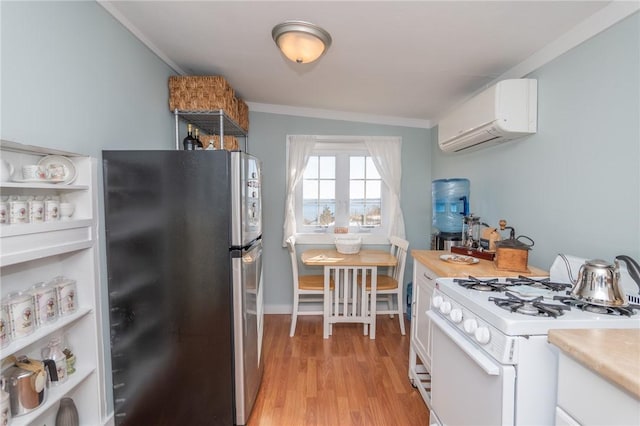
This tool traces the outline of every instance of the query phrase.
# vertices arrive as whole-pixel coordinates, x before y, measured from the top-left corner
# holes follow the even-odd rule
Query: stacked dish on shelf
[[[75,206],[65,200],[59,195],[30,194],[28,195],[5,195],[0,197],[0,224],[15,224],[49,222],[59,220],[69,220],[75,210]],[[19,171],[10,161],[2,160],[2,181],[26,185],[41,184],[70,184],[74,182],[77,176],[77,169],[73,162],[67,157],[60,155],[48,155],[39,159],[38,164],[24,164]]]
[[[18,171],[14,169],[13,165],[9,163],[7,166],[10,172],[12,182],[25,183],[58,183],[69,184],[73,182],[77,175],[77,171],[73,162],[68,157],[57,155],[49,155],[40,159],[37,164],[30,164],[22,166],[20,177],[16,176]]]

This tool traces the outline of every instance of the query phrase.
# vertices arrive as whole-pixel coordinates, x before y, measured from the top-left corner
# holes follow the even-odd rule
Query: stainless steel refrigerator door
[[[255,157],[242,152],[231,152],[231,163],[232,215],[232,239],[231,246],[236,247],[246,247],[262,235],[262,220],[261,171],[260,161]]]
[[[245,425],[248,419],[254,404],[262,378],[263,366],[261,356],[263,321],[262,298],[262,243],[259,239],[256,244],[246,250],[236,251],[232,254],[233,278],[234,346],[235,374],[236,425]]]
[[[232,265],[229,247],[230,211],[229,152],[220,151],[104,151],[105,218],[109,304],[115,424],[124,426],[151,425],[232,425],[235,418],[234,332],[233,311]]]

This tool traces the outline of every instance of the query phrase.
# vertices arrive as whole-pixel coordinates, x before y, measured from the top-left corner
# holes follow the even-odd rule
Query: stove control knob
[[[445,315],[449,314],[451,310],[451,303],[448,301],[443,301],[439,308],[440,312]]]
[[[484,326],[479,326],[475,331],[474,335],[477,342],[484,345],[485,344],[489,343],[489,342],[491,338],[490,332],[488,328]]]
[[[453,308],[450,313],[449,315],[452,321],[457,324],[461,323],[463,318],[462,311],[460,308]]]
[[[466,333],[470,334],[474,334],[478,326],[477,320],[474,318],[469,318],[464,321],[463,326]]]
[[[433,297],[432,302],[432,306],[435,308],[439,308],[443,301],[443,297],[438,295],[438,296]]]

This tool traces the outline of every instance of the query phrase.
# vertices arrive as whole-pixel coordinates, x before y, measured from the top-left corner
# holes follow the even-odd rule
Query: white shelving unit
[[[107,409],[105,396],[100,304],[97,214],[97,161],[93,158],[72,153],[20,144],[2,140],[0,144],[2,159],[11,162],[19,174],[23,164],[35,164],[46,155],[64,155],[74,163],[78,175],[72,184],[0,182],[0,196],[23,195],[59,195],[76,206],[71,220],[39,223],[15,224],[0,224],[0,296],[3,298],[12,292],[29,289],[34,283],[47,282],[60,275],[76,280],[78,308],[73,314],[61,317],[51,324],[37,328],[30,335],[13,340],[7,347],[0,349],[0,359],[4,360],[11,355],[41,359],[41,351],[54,336],[62,335],[76,356],[76,371],[61,385],[48,387],[45,401],[35,410],[25,415],[13,418],[11,425],[53,425],[61,397],[72,397],[79,412],[80,424],[85,425],[105,425]]]

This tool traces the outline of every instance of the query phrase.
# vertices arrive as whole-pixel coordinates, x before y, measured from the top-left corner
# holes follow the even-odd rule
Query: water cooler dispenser
[[[454,178],[450,179],[440,179],[432,181],[432,206],[433,210],[432,217],[432,250],[445,250],[450,251],[451,246],[460,244],[462,240],[463,222],[464,217],[469,214],[469,202],[470,180],[462,178]]]

